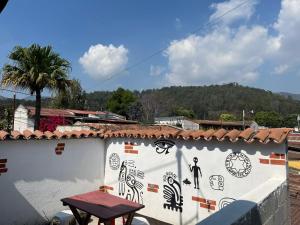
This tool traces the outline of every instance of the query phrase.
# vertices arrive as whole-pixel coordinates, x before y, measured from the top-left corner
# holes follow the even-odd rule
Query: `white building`
[[[199,130],[199,124],[198,124],[187,118],[183,116],[175,116],[173,117],[159,117],[155,118],[155,124],[168,125],[177,126],[182,128],[186,130]]]

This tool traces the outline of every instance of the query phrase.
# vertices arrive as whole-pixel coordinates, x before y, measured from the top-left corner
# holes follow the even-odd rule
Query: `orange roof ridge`
[[[204,131],[205,130],[178,130],[162,129],[160,130],[149,127],[148,129],[144,127],[145,128],[139,130],[135,129],[104,130],[96,131],[91,130],[73,131],[68,131],[62,132],[56,131],[52,132],[48,131],[44,132],[37,130],[33,132],[28,130],[21,133],[18,131],[14,131],[9,133],[0,129],[0,141],[9,140],[18,140],[41,139],[52,139],[83,138],[91,137],[106,138],[148,138],[167,139],[171,138],[187,140],[199,140],[203,139],[207,141],[214,139],[221,141],[227,140],[234,143],[241,139],[247,143],[251,143],[255,141],[258,141],[265,144],[271,141],[275,143],[282,143],[286,140],[289,133],[293,130],[289,128],[279,128],[263,129],[256,131],[250,128],[243,131],[235,130],[227,130],[223,129],[213,130],[212,129]]]

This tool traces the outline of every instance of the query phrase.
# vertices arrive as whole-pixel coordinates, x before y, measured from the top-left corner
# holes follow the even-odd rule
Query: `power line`
[[[35,94],[29,94],[24,92],[8,89],[4,88],[0,88],[1,91],[7,91],[8,92],[21,94],[31,96],[35,96]]]
[[[129,66],[122,70],[117,73],[114,74],[108,78],[102,81],[102,82],[106,82],[110,80],[123,74],[123,72],[129,71],[130,70],[146,62],[155,56],[162,53],[163,52],[168,49],[168,47],[164,47],[144,58]],[[246,4],[252,0],[246,0],[225,12],[219,16],[214,18],[213,20],[209,21],[203,25],[197,28],[188,34],[187,36],[191,34],[195,34],[197,33],[204,28],[208,26],[216,25],[221,19],[230,13]]]

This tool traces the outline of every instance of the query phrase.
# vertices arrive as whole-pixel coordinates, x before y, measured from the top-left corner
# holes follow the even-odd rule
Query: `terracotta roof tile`
[[[230,131],[225,135],[224,135],[223,139],[224,139],[228,138],[231,142],[235,142],[237,141],[239,136],[241,132],[241,131],[234,129]]]
[[[3,140],[5,140],[8,136],[9,138],[9,133],[5,131],[1,130],[0,133],[0,139]]]
[[[22,133],[15,131],[11,132],[10,134],[4,131],[0,131],[0,140],[13,139],[11,140],[26,139],[53,139],[76,138],[98,137],[103,138],[119,137],[136,138],[174,138],[186,140],[199,140],[203,139],[208,141],[214,139],[221,141],[227,140],[234,142],[241,140],[250,143],[257,141],[263,143],[267,143],[271,141],[275,143],[281,143],[286,140],[291,129],[286,128],[264,129],[255,132],[253,129],[249,128],[243,131],[233,130],[227,130],[223,129],[215,130],[210,129],[205,131],[201,130],[193,131],[179,130],[175,128],[171,129],[154,128],[150,127],[144,127],[141,129],[130,129],[108,130],[103,129],[99,131],[86,130],[78,131],[69,131],[63,132],[56,131],[52,132],[48,131],[45,132],[37,131],[32,132],[27,130]]]

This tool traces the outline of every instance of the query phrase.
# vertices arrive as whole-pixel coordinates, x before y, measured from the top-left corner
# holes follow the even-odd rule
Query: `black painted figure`
[[[193,161],[195,165],[193,166],[192,167],[190,163],[189,165],[190,171],[193,172],[194,180],[194,187],[195,189],[199,189],[199,173],[202,178],[202,174],[201,169],[198,165],[197,167],[198,159],[199,158],[195,157],[194,156]]]
[[[119,196],[125,196],[126,199],[142,204],[143,200],[142,195],[143,184],[139,181],[136,178],[136,177],[138,173],[138,177],[143,179],[144,178],[144,174],[143,172],[135,169],[135,165],[134,161],[130,160],[128,160],[122,162],[120,169],[118,181],[119,181]]]
[[[167,181],[168,183],[168,185],[164,185],[164,191],[163,189],[164,196],[162,196],[166,199],[167,203],[164,204],[163,207],[166,208],[173,210],[179,211],[182,212],[183,198],[181,195],[181,188],[179,182],[178,182],[172,178],[174,177],[168,177]]]
[[[125,192],[125,185],[127,173],[127,167],[125,166],[125,162],[123,161],[120,168],[119,177],[118,179],[119,183],[119,196],[124,196]]]

